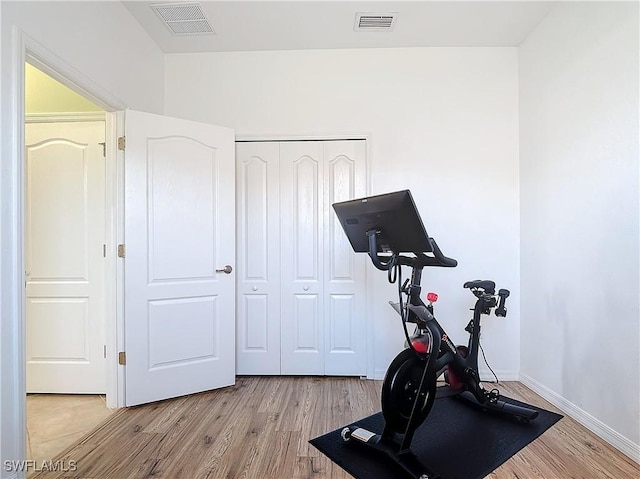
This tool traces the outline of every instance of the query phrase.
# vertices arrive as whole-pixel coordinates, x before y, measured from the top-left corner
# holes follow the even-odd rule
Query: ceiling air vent
[[[391,31],[395,25],[399,13],[356,13],[354,30],[359,31]]]
[[[173,34],[178,35],[214,34],[215,33],[206,16],[200,4],[196,3],[163,3],[161,4],[154,4],[150,6],[165,24]]]

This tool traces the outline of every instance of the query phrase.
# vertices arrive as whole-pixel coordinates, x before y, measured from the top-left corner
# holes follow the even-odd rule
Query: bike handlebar
[[[380,270],[387,271],[397,264],[415,267],[433,266],[442,267],[453,267],[457,266],[457,260],[444,256],[437,244],[433,238],[428,238],[432,249],[433,256],[429,256],[422,252],[413,252],[415,258],[404,256],[394,253],[390,256],[382,256],[378,254],[377,237],[380,231],[376,230],[371,230],[366,233],[368,237],[368,245],[369,249],[368,253],[375,267]]]
[[[507,313],[507,310],[505,306],[506,299],[510,296],[510,291],[505,289],[501,289],[498,291],[499,301],[498,306],[495,311],[496,316],[505,317]]]
[[[430,237],[429,241],[432,247],[435,259],[438,261],[438,264],[433,264],[433,266],[452,267],[457,267],[457,260],[444,256],[434,239]]]

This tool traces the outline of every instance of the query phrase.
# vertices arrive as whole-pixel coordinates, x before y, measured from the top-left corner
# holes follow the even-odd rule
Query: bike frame
[[[489,398],[489,394],[481,387],[477,364],[480,334],[480,316],[496,305],[496,300],[494,296],[489,294],[481,294],[476,301],[468,345],[469,352],[467,357],[463,357],[458,351],[456,346],[428,308],[420,298],[422,271],[425,266],[441,266],[448,267],[455,266],[458,262],[444,256],[438,246],[433,239],[429,238],[432,249],[433,256],[428,256],[419,252],[414,252],[414,258],[397,254],[387,257],[381,257],[378,253],[377,237],[380,232],[376,230],[371,230],[367,232],[369,247],[369,255],[375,267],[389,272],[394,267],[408,266],[412,268],[410,282],[404,292],[408,295],[407,304],[408,309],[406,321],[416,323],[418,328],[428,330],[431,337],[430,349],[426,367],[428,371],[438,372],[447,365],[462,379],[470,392],[475,396],[479,403],[485,403]]]
[[[407,289],[409,307],[407,321],[417,325],[418,330],[428,329],[432,338],[428,368],[437,372],[448,366],[463,380],[467,388],[481,403],[488,399],[484,390],[481,386],[478,370],[478,355],[481,325],[481,315],[489,312],[490,308],[496,306],[497,301],[493,295],[482,293],[478,298],[474,307],[473,319],[469,325],[468,353],[466,357],[461,354],[446,332],[432,313],[432,308],[424,303],[420,297],[421,289],[420,285],[423,267],[419,265],[410,265],[412,269],[410,283]],[[423,307],[431,313],[424,318],[418,313]],[[407,262],[411,262],[412,258],[408,258]]]

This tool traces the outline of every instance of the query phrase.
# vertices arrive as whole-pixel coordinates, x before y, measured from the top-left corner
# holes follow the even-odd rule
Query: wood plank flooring
[[[119,410],[92,432],[56,458],[64,465],[74,464],[73,471],[41,472],[34,477],[41,479],[66,478],[102,479],[110,478],[263,479],[296,479],[300,478],[339,479],[351,477],[307,442],[312,438],[379,411],[381,382],[348,378],[282,377],[239,377],[236,386],[146,405]],[[586,478],[640,478],[640,467],[573,420],[566,417],[491,474],[489,478]],[[555,408],[518,382],[500,384],[502,394],[557,412]]]

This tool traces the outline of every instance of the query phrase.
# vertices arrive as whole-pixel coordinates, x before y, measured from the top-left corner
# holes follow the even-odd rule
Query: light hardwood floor
[[[240,377],[234,387],[179,398],[117,411],[96,429],[58,457],[62,464],[73,464],[75,471],[41,472],[37,479],[72,477],[90,479],[119,478],[179,478],[194,479],[241,478],[248,479],[327,478],[338,479],[351,477],[309,444],[308,440],[378,411],[381,382],[346,378],[282,377]],[[640,478],[640,467],[573,420],[566,417],[492,473],[489,478],[586,478]],[[519,383],[509,382],[500,384],[502,394],[557,412],[555,408]]]

